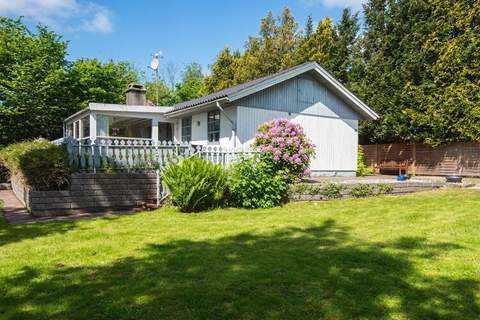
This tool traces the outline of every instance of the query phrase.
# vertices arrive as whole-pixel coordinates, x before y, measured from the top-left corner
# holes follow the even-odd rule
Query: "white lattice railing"
[[[199,156],[212,162],[226,166],[241,156],[250,156],[255,152],[250,149],[238,148],[230,148],[218,146],[206,146],[194,145],[184,142],[181,143],[169,141],[155,142],[150,139],[124,138],[115,137],[98,137],[94,142],[89,139],[74,140],[76,139],[67,138],[63,141],[66,145],[71,165],[80,169],[90,171],[105,170],[160,169],[173,162],[177,162],[183,158],[189,157],[195,155]]]

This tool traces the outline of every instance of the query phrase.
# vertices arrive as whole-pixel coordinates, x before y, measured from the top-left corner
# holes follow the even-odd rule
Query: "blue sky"
[[[162,65],[173,64],[179,69],[188,62],[195,61],[201,63],[206,74],[209,66],[214,60],[216,55],[223,47],[242,48],[247,37],[258,33],[260,20],[270,10],[277,16],[286,5],[291,9],[298,23],[302,28],[308,15],[312,15],[315,22],[328,15],[337,21],[343,7],[348,6],[356,10],[360,8],[361,0],[293,0],[289,1],[273,0],[211,0],[195,1],[191,0],[135,1],[94,0],[90,1],[76,0],[0,0],[0,14],[13,17],[23,15],[27,24],[32,25],[41,22],[49,26],[69,41],[69,59],[73,60],[82,57],[95,57],[103,61],[111,59],[129,61],[140,71],[147,71],[151,53],[161,50],[163,54]]]

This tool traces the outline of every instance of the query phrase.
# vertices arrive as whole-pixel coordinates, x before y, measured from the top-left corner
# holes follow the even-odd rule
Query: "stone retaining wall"
[[[156,201],[157,186],[156,181],[156,174],[154,173],[124,173],[110,174],[102,173],[94,174],[90,173],[76,174],[72,175],[70,189],[63,191],[37,191],[33,190],[24,184],[20,176],[12,177],[12,189],[19,199],[33,215],[37,216],[56,215],[66,215],[81,212],[87,212],[113,210],[131,209],[137,206],[139,202],[152,202]]]
[[[446,186],[446,184],[442,182],[432,181],[406,181],[402,182],[373,183],[364,183],[371,186],[388,185],[392,187],[392,190],[386,194],[404,194],[423,191],[427,191],[436,189],[441,188]],[[333,200],[322,194],[321,195],[321,191],[316,191],[315,193],[306,191],[302,192],[292,192],[289,197],[291,201],[312,201]],[[359,183],[337,183],[343,186],[341,193],[340,199],[350,198],[354,197],[350,193],[350,189],[355,185],[361,184]],[[375,194],[371,195],[374,196]]]

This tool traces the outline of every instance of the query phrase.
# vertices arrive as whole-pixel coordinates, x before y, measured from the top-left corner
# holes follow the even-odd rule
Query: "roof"
[[[173,105],[173,109],[167,112],[167,114],[175,113],[187,109],[225,99],[231,102],[265,89],[279,83],[309,71],[314,71],[332,87],[353,109],[362,114],[368,119],[376,120],[380,117],[371,109],[324,69],[317,63],[312,61],[304,63],[294,67],[284,70],[272,75],[267,76],[227,88],[202,97],[183,102]]]
[[[101,103],[89,103],[88,107],[81,110],[71,115],[64,120],[66,122],[77,118],[85,113],[89,113],[90,111],[117,112],[122,111],[120,112],[143,113],[162,114],[172,111],[172,107],[147,106],[139,105],[112,104]]]

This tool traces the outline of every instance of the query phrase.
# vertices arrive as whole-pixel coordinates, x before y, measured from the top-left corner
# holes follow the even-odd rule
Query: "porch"
[[[166,107],[122,105],[110,104],[90,103],[86,109],[80,111],[65,119],[64,124],[64,138],[72,138],[78,141],[83,140],[88,140],[92,143],[102,140],[131,140],[140,143],[157,144],[158,142],[169,141],[176,143],[180,142],[175,132],[176,128],[176,120],[167,118],[164,114],[173,108]]]

